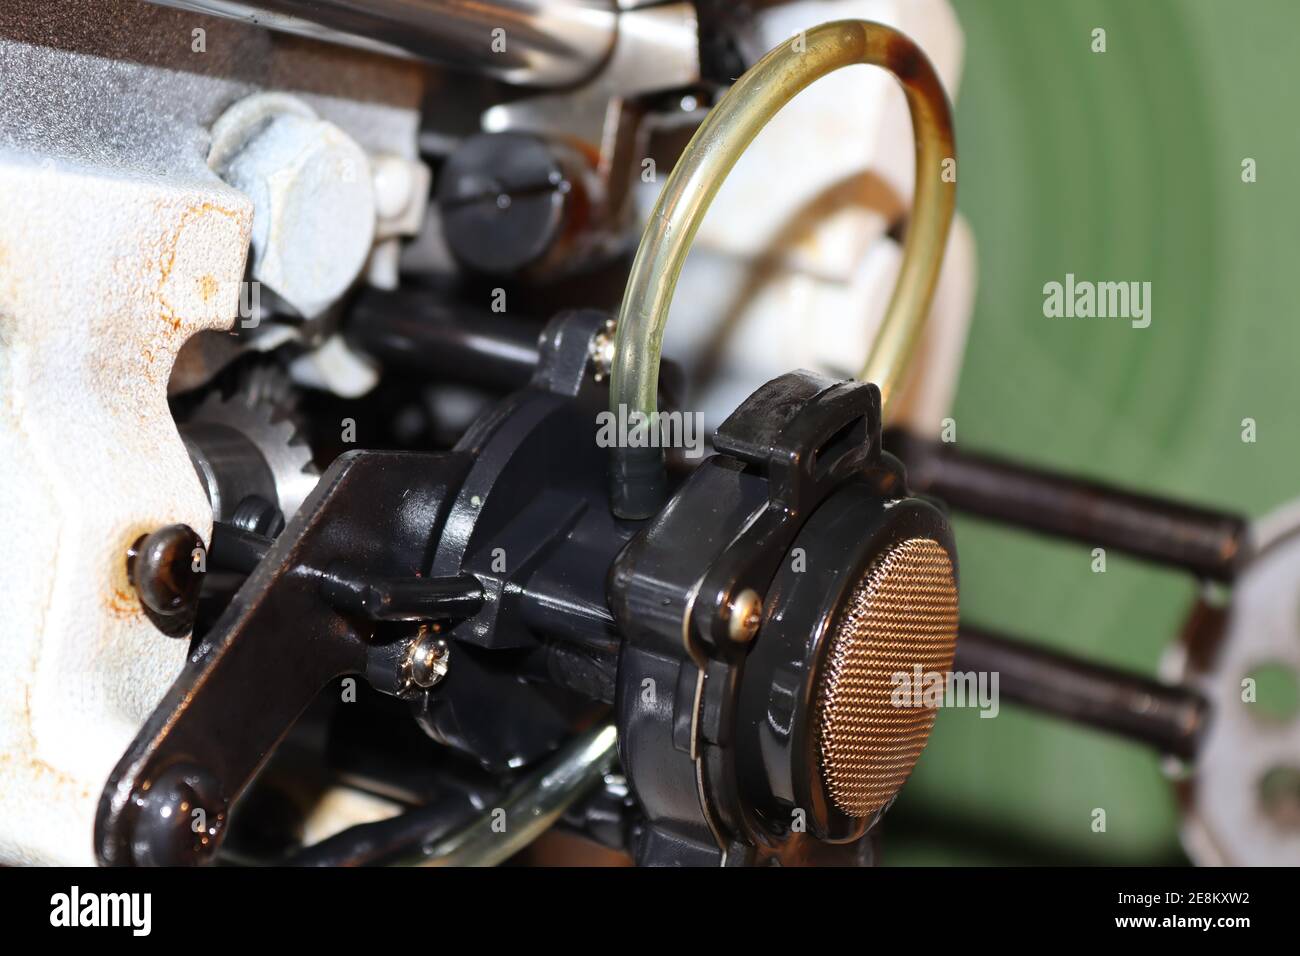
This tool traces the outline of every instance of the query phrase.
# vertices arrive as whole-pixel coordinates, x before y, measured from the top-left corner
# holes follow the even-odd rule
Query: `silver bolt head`
[[[411,683],[423,689],[428,689],[438,684],[448,673],[450,650],[446,641],[431,634],[425,634],[415,639],[408,654],[408,660]]]
[[[610,374],[614,362],[616,351],[616,323],[612,320],[608,320],[602,329],[593,338],[589,346],[589,354],[592,364],[595,381],[601,382]]]
[[[728,631],[731,640],[738,643],[746,643],[753,639],[759,628],[762,616],[763,604],[761,596],[754,589],[744,589],[729,602]]]

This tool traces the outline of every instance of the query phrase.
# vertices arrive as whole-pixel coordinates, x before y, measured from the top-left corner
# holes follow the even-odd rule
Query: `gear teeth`
[[[277,366],[256,366],[242,377],[238,390],[225,399],[214,391],[195,410],[187,421],[222,424],[241,433],[258,449],[274,477],[281,509],[287,522],[315,485],[320,473],[314,464],[312,452],[295,413],[291,384]]]

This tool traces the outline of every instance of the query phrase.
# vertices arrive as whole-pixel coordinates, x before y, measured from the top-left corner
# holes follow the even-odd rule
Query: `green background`
[[[1295,354],[1300,337],[1289,287],[1297,272],[1297,179],[1300,175],[1300,2],[1278,0],[953,0],[967,43],[958,102],[959,206],[974,228],[979,260],[979,296],[954,414],[959,444],[1257,516],[1300,494],[1300,447],[1292,417],[1300,396]],[[930,745],[887,822],[883,856],[886,863],[1183,863],[1174,797],[1151,751],[1027,713],[1007,705],[997,719],[979,719],[975,710],[942,711]],[[1093,574],[1089,549],[1013,533],[958,517],[963,618],[1153,675],[1195,592],[1191,578],[1109,554],[1105,574]],[[1152,282],[1152,326],[1137,331],[1122,319],[1045,319],[1042,287],[1069,272],[1079,279]],[[1244,157],[1257,161],[1257,183],[1241,182]],[[1257,443],[1241,441],[1244,417],[1257,420]],[[1092,832],[1092,809],[1107,810],[1107,832]],[[1092,53],[1092,30],[1106,29],[1107,52]]]

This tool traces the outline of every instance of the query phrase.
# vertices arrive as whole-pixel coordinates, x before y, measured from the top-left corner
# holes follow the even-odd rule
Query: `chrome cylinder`
[[[505,861],[531,843],[557,821],[571,805],[596,786],[615,761],[617,753],[617,732],[613,724],[602,724],[579,734],[529,776],[518,782],[504,799],[500,808],[495,808],[464,827],[421,849],[419,853],[405,860],[401,864],[431,867],[456,866],[495,866]]]
[[[571,85],[589,77],[608,58],[616,38],[618,18],[615,0],[249,0],[150,0],[161,5],[236,20],[274,30],[389,54],[421,58],[452,68],[493,76],[520,85],[551,87]]]

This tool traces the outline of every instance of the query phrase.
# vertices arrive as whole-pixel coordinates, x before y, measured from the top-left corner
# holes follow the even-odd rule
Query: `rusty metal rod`
[[[916,438],[897,430],[886,435],[886,447],[905,462],[912,491],[942,499],[951,508],[1037,532],[1073,540],[1095,547],[1112,548],[1152,562],[1186,569],[1203,578],[1226,582],[1234,579],[1245,559],[1249,523],[1241,516],[1169,500],[985,455],[958,450],[955,446]]]
[[[1184,687],[1165,685],[1151,679],[1032,645],[1025,641],[971,626],[961,625],[953,667],[954,672],[998,673],[998,697],[1069,721],[1106,731],[1185,759],[1193,757],[1209,711],[1201,694]]]

